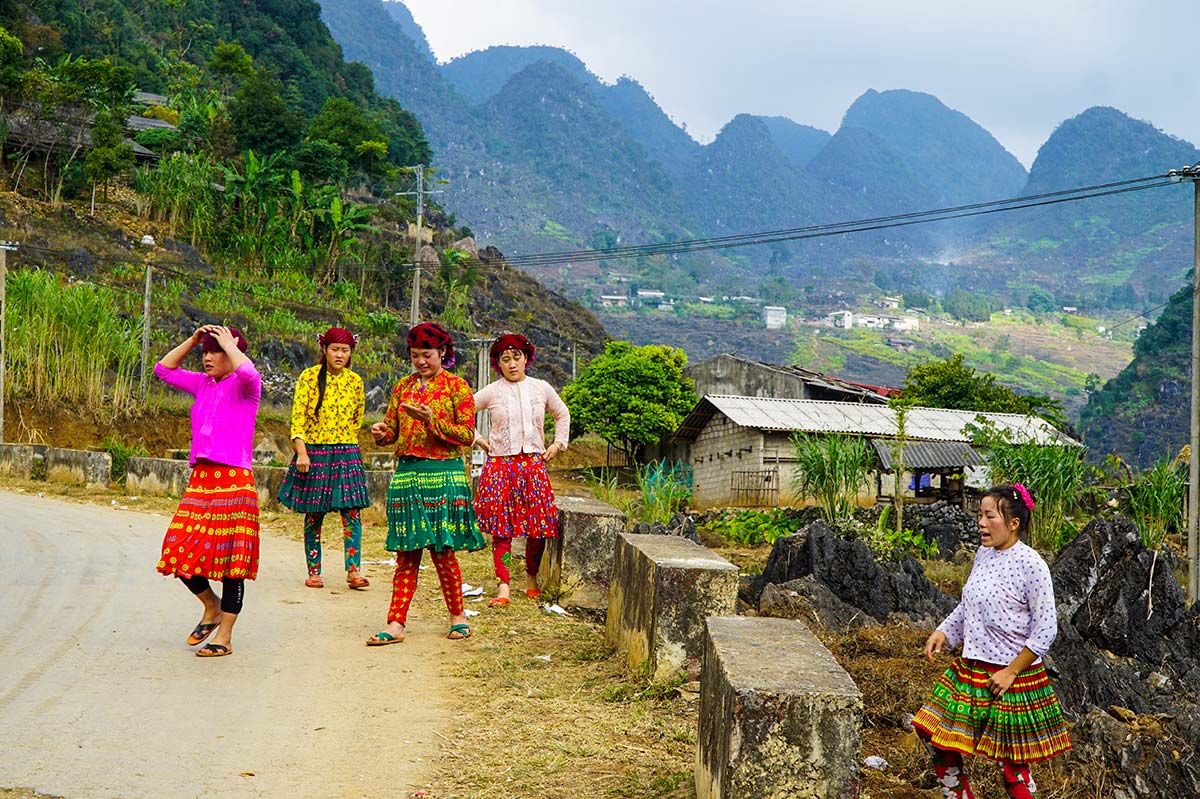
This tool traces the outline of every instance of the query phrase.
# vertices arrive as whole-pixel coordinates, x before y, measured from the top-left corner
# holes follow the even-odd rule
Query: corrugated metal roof
[[[894,410],[883,405],[823,401],[713,395],[706,395],[677,431],[675,436],[692,441],[715,412],[720,412],[740,426],[773,431],[858,434],[870,437],[895,437],[898,432]],[[1014,441],[1078,447],[1078,443],[1038,417],[1015,414],[966,411],[917,407],[909,410],[906,421],[906,436],[913,440],[970,442],[965,427],[982,417],[1000,431],[1009,431]]]
[[[910,441],[905,444],[903,456],[905,468],[910,471],[924,469],[936,470],[947,469],[960,469],[965,467],[982,465],[985,461],[969,444],[961,442]],[[879,457],[884,470],[892,470],[894,446],[898,443],[893,439],[873,439],[871,442]]]

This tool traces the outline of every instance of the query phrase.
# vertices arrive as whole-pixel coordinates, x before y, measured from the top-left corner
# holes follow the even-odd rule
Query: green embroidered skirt
[[[457,458],[444,460],[402,457],[397,460],[396,469],[390,481],[387,498],[388,535],[386,547],[389,551],[410,551],[428,548],[434,550],[481,550],[486,543],[478,528],[471,501],[471,493],[463,461]]]

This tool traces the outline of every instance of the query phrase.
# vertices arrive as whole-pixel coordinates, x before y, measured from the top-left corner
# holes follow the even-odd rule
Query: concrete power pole
[[[416,167],[417,173],[417,216],[413,255],[413,283],[410,314],[410,326],[415,326],[419,323],[420,315],[420,285],[421,271],[420,254],[422,242],[424,194],[424,173],[425,167],[422,163]]]
[[[0,241],[0,443],[4,442],[5,377],[7,353],[5,345],[6,339],[6,312],[7,308],[6,293],[7,252],[16,250],[18,245],[14,242]]]
[[[1200,597],[1200,163],[1171,172],[1171,176],[1180,179],[1190,179],[1194,187],[1194,237],[1192,305],[1192,324],[1190,442],[1187,554],[1189,562],[1187,585],[1187,597],[1189,605],[1195,604]]]
[[[143,323],[140,380],[140,391],[143,403],[147,400],[149,383],[148,378],[149,344],[151,317],[151,302],[152,266],[147,262],[145,269],[145,278],[143,304]]]
[[[416,326],[420,320],[420,287],[421,271],[420,254],[423,241],[423,222],[424,202],[426,195],[442,193],[439,191],[431,191],[425,188],[425,174],[428,167],[423,164],[419,164],[406,169],[415,172],[417,179],[417,186],[415,191],[405,192],[396,192],[397,196],[415,196],[417,205],[417,214],[414,239],[412,264],[413,272],[413,283],[410,313],[410,326]]]

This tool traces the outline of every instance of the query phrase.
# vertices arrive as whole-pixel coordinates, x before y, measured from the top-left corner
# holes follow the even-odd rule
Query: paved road
[[[438,663],[458,647],[442,638],[444,618],[432,601],[414,604],[414,633],[403,645],[368,649],[363,642],[382,620],[388,599],[388,575],[380,568],[366,591],[304,589],[301,545],[265,534],[260,579],[248,584],[244,611],[234,634],[235,655],[218,659],[195,658],[183,640],[199,617],[200,606],[180,584],[153,571],[167,517],[0,492],[0,787],[25,787],[74,799],[90,797],[396,797],[428,779],[450,711],[450,689]],[[326,560],[340,568],[340,545]]]

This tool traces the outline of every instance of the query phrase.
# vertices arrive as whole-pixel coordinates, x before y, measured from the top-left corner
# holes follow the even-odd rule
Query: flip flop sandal
[[[189,646],[195,646],[205,641],[219,625],[219,621],[212,623],[198,623],[185,642]]]
[[[312,575],[306,579],[304,585],[309,588],[314,588],[319,589],[324,587],[324,585],[322,577],[318,575]]]
[[[538,598],[541,593],[541,589],[526,589],[526,594],[528,598],[534,599]]]
[[[404,633],[398,636],[386,631],[382,631],[366,641],[366,646],[383,646],[403,642],[405,638]]]
[[[471,630],[470,625],[465,623],[451,625],[447,638],[451,640],[464,640],[470,637],[472,633]],[[459,633],[456,638],[455,633]]]
[[[233,650],[229,647],[222,645],[209,643],[196,652],[197,657],[221,657],[233,654]]]
[[[370,583],[367,578],[360,576],[356,573],[347,576],[347,584],[349,588],[359,590],[368,587]]]
[[[494,608],[505,607],[510,604],[510,599],[505,597],[497,597],[490,599],[487,603],[487,607]]]

